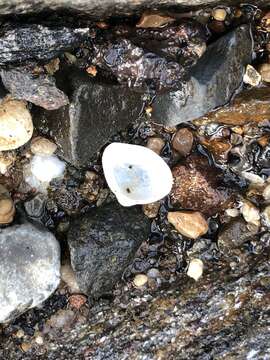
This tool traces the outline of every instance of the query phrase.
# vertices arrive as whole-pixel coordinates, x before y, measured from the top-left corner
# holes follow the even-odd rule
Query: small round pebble
[[[158,214],[160,207],[160,202],[157,201],[157,202],[152,203],[143,205],[143,213],[149,218],[155,218]]]
[[[32,139],[30,147],[31,151],[33,154],[42,156],[43,155],[51,155],[56,151],[57,147],[55,143],[44,137],[37,137],[33,139]]]
[[[217,8],[213,10],[212,13],[213,18],[218,21],[224,21],[227,15],[227,13],[225,9],[221,8]]]
[[[244,218],[247,223],[250,223],[256,225],[256,226],[259,225],[260,217],[260,213],[258,209],[250,202],[248,201],[244,201],[240,209],[240,211]]]
[[[43,337],[39,335],[39,337],[38,335],[35,339],[35,342],[39,345],[43,345],[44,341]]]
[[[266,186],[263,192],[263,196],[265,200],[270,200],[270,184]]]
[[[71,296],[70,296],[68,300],[69,303],[72,308],[79,310],[87,301],[87,297],[83,295],[79,294],[75,294]]]
[[[165,145],[165,141],[163,139],[156,137],[152,137],[148,139],[147,144],[147,148],[151,149],[153,151],[159,155],[161,155],[160,154],[162,150]]]
[[[134,277],[133,282],[134,286],[137,287],[141,287],[145,285],[148,281],[148,277],[144,274],[138,274]]]
[[[182,156],[187,156],[190,152],[192,148],[193,144],[193,136],[192,132],[189,129],[185,128],[181,128],[183,129],[179,129],[174,136],[172,142],[172,147]]]
[[[188,267],[187,275],[192,278],[196,281],[202,276],[203,272],[203,264],[202,260],[198,259],[199,258],[195,258],[191,260]]]

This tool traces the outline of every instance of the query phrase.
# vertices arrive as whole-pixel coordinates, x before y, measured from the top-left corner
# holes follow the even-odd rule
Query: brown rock
[[[193,143],[193,136],[192,132],[189,129],[185,128],[181,128],[183,129],[179,129],[174,136],[172,142],[172,146],[179,154],[183,156],[187,156],[191,151]]]
[[[149,218],[155,218],[158,214],[160,207],[160,202],[159,201],[152,203],[143,205],[143,213]]]
[[[258,123],[264,121],[269,120],[270,116],[270,87],[264,87],[258,88],[254,87],[252,89],[244,91],[237,96],[235,98],[228,106],[225,106],[215,111],[213,111],[202,117],[194,121],[196,125],[199,125],[212,122],[225,124],[232,125],[242,125],[246,124],[250,122],[256,122]]]
[[[175,21],[175,19],[169,16],[163,15],[165,14],[158,13],[144,12],[141,17],[136,27],[141,28],[148,28],[161,27],[167,24]]]
[[[270,81],[270,64],[268,63],[264,63],[259,66],[259,70],[258,68],[260,74],[263,81],[269,83]]]
[[[200,143],[206,147],[212,154],[217,162],[223,162],[227,160],[228,154],[232,147],[232,146],[229,141],[226,140],[214,139],[209,140],[205,139],[200,139]]]
[[[165,145],[165,141],[163,139],[156,137],[152,137],[148,139],[147,144],[147,148],[151,149],[153,151],[159,155],[160,155],[162,149]]]
[[[171,201],[173,205],[183,208],[201,212],[206,215],[213,215],[223,210],[230,205],[231,199],[230,191],[222,186],[222,174],[216,168],[209,165],[207,159],[201,156],[190,156],[187,162],[183,164],[175,166],[172,171],[174,179],[174,182],[171,193]]]
[[[169,222],[174,226],[176,230],[184,236],[194,239],[196,239],[201,236],[207,233],[208,229],[208,225],[201,213],[197,212],[178,211],[176,212],[169,212],[167,217]]]
[[[70,296],[68,301],[71,307],[78,310],[87,302],[87,297],[83,295],[79,294],[75,294]]]

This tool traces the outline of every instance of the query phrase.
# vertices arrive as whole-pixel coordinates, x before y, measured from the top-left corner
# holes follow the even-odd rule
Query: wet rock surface
[[[21,225],[17,225],[1,230],[0,237],[0,256],[1,260],[0,271],[0,323],[13,319],[27,310],[40,304],[50,296],[54,292],[58,285],[60,280],[60,251],[58,242],[52,234],[45,229],[40,227],[36,227],[30,224],[25,224]]]
[[[68,239],[71,256],[71,262],[77,278],[80,289],[91,297],[97,298],[101,296],[109,293],[115,284],[121,277],[125,269],[132,261],[135,254],[142,242],[147,239],[149,232],[149,224],[147,218],[145,218],[139,208],[133,207],[126,209],[117,204],[113,203],[102,208],[79,219],[74,221],[69,232]]]
[[[125,89],[118,85],[105,85],[93,82],[86,73],[76,72],[66,73],[61,86],[69,96],[70,105],[55,111],[43,111],[37,108],[34,114],[34,123],[36,127],[46,134],[47,130],[60,148],[65,159],[76,165],[86,165],[94,155],[109,139],[113,135],[138,119],[143,107],[143,101],[140,95],[132,93],[127,94]]]
[[[270,114],[269,100],[270,98],[270,92],[268,87],[262,87],[260,88],[253,88],[242,92],[234,98],[231,104],[215,111],[211,112],[207,115],[195,121],[202,122],[214,122],[223,124],[236,125],[244,125],[250,122],[256,122],[258,123],[269,120]]]
[[[168,126],[174,126],[182,122],[189,121],[203,115],[218,106],[226,104],[241,84],[245,67],[251,60],[252,50],[252,45],[248,26],[243,26],[226,35],[209,46],[205,53],[191,71],[191,79],[181,90],[158,97],[155,102],[153,108],[153,119],[156,121]]]

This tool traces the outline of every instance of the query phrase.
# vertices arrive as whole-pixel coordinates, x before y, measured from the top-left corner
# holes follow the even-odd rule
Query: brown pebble
[[[158,13],[144,12],[141,17],[136,27],[141,28],[150,28],[161,27],[167,24],[175,21],[175,19],[169,16],[163,15],[165,14]]]
[[[260,146],[265,147],[269,144],[270,139],[270,135],[266,134],[268,135],[264,135],[258,139],[258,142]]]
[[[208,225],[205,219],[200,212],[175,211],[177,212],[169,212],[167,216],[169,223],[171,223],[180,234],[189,238],[196,239],[201,236],[207,233],[208,229]]]
[[[202,145],[203,145],[212,153],[214,157],[217,162],[223,162],[227,161],[228,155],[232,147],[232,146],[229,141],[225,140],[215,139],[208,140],[204,139],[201,139],[200,141]]]
[[[96,25],[99,29],[108,29],[109,28],[109,24],[103,21],[99,21],[101,22],[97,22]]]
[[[270,64],[268,63],[264,63],[259,66],[258,70],[261,76],[262,80],[263,81],[269,83],[270,81]]]
[[[31,142],[30,147],[32,153],[38,155],[52,155],[57,149],[57,147],[55,143],[44,137],[42,137],[38,136],[38,137],[33,138]]]
[[[22,351],[24,352],[28,352],[31,348],[31,343],[29,343],[23,342],[20,346]]]
[[[87,297],[83,295],[79,294],[74,294],[69,297],[68,301],[72,308],[74,308],[78,310],[87,302]]]
[[[0,224],[8,224],[12,222],[14,218],[15,212],[15,207],[12,199],[11,198],[9,193],[5,187],[1,186],[0,199]]]
[[[89,66],[86,70],[86,72],[90,75],[94,77],[97,75],[97,70],[96,66],[93,65]]]
[[[147,148],[151,149],[153,151],[159,155],[161,155],[160,154],[162,150],[165,145],[165,141],[163,139],[156,137],[150,137],[147,142]]]
[[[48,64],[44,65],[45,68],[48,74],[52,75],[59,70],[59,66],[60,62],[59,58],[54,58],[56,59],[52,59]]]
[[[181,128],[183,129],[179,129],[174,136],[172,142],[172,147],[182,156],[187,156],[191,151],[193,144],[193,136],[192,132],[189,129],[185,128]]]
[[[157,202],[152,203],[143,205],[143,213],[149,218],[155,218],[158,214],[160,206],[160,202],[157,201]]]

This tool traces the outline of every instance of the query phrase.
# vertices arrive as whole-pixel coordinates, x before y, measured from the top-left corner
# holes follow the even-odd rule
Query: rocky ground
[[[35,15],[15,18],[3,17],[0,36],[0,186],[0,359],[142,359],[269,359],[270,297],[270,173],[270,12],[252,5],[217,7],[183,11],[146,12],[141,15],[94,21],[87,16],[78,17],[75,26],[73,16],[48,15],[46,21]],[[170,166],[174,180],[170,195],[154,203],[126,208],[120,205],[105,181],[101,159],[105,147],[114,141],[144,146],[153,150]]]

